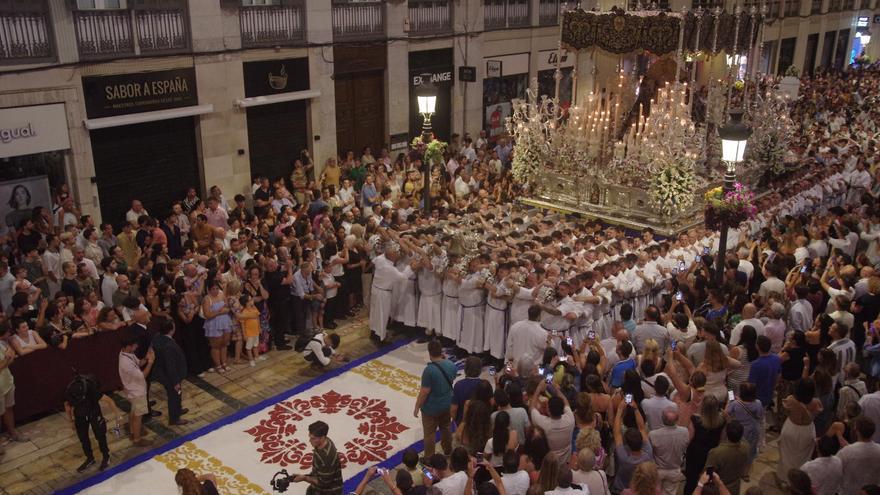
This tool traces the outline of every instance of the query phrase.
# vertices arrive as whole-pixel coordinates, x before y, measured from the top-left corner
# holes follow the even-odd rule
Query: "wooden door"
[[[337,145],[340,155],[350,149],[355,151],[358,157],[363,146],[371,146],[375,154],[385,143],[384,96],[384,74],[380,71],[339,75],[335,79],[336,99]]]

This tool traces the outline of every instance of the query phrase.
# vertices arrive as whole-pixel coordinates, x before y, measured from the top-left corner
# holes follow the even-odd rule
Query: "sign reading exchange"
[[[123,74],[107,76],[83,77],[83,87],[85,96],[87,115],[90,119],[197,105],[198,101],[194,67],[161,71]]]

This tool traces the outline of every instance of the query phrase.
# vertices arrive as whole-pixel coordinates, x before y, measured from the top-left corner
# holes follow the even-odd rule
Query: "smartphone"
[[[596,336],[596,335],[595,331],[590,330],[589,332],[588,330],[588,339],[591,340],[595,340]]]
[[[728,402],[733,402],[735,399],[735,395],[733,390],[729,390],[728,393]]]
[[[710,481],[712,481],[714,476],[714,466],[707,466],[706,469],[706,474]]]
[[[548,384],[552,383],[553,379],[553,375],[551,374],[547,374],[545,378],[546,383]]]
[[[695,257],[695,263],[700,263],[701,261],[701,257],[702,256],[698,255],[696,256]]]
[[[496,372],[496,370],[494,366],[489,366],[488,371],[488,372],[490,376],[494,376]]]
[[[545,373],[545,368],[541,367],[539,367],[538,370],[539,374],[543,376]]]
[[[679,269],[675,267],[671,269],[672,276],[673,275],[677,275],[679,273]]]
[[[434,477],[429,468],[425,467],[422,467],[422,472],[425,478],[429,480],[429,481],[433,481]]]
[[[675,293],[675,299],[678,301],[683,301],[683,295],[681,291],[679,291]]]
[[[710,254],[710,248],[708,247],[704,247],[702,255],[703,254],[704,256]]]
[[[801,267],[800,273],[802,274],[806,273],[808,267],[805,265]]]
[[[484,459],[484,455],[482,452],[478,452],[475,454],[476,460],[478,463],[483,461]]]
[[[512,371],[512,365],[509,361],[506,365],[506,369],[505,367],[507,373],[511,373]]]
[[[382,476],[388,472],[388,470],[384,468],[378,468],[377,467],[376,472],[379,476]]]
[[[680,261],[678,267],[679,271],[684,271],[686,268],[686,266],[684,261]]]
[[[674,352],[677,346],[677,341],[673,340],[671,342],[671,348]]]
[[[625,399],[625,404],[629,405],[630,404],[632,403],[633,398],[632,394],[625,394],[624,401]]]
[[[569,346],[573,346],[573,339],[571,337],[567,337],[566,340],[566,341]]]
[[[560,358],[559,356],[559,361],[562,362],[566,362],[568,358],[568,356],[561,356]]]

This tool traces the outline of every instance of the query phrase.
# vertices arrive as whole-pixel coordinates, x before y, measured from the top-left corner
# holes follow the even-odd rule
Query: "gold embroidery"
[[[420,387],[420,378],[401,369],[384,363],[378,360],[372,360],[351,370],[351,371],[381,384],[389,387],[393,390],[398,391],[410,397],[417,397]]]
[[[174,472],[182,468],[188,468],[199,474],[211,473],[215,475],[219,492],[227,494],[253,494],[270,495],[264,489],[250,481],[245,476],[226,466],[218,459],[212,456],[207,452],[197,447],[191,442],[187,442],[182,445],[164,454],[156,456],[156,460],[166,465],[168,469]]]

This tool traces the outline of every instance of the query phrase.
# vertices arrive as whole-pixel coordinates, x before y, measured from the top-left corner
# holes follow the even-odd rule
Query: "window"
[[[77,0],[76,5],[79,10],[104,10],[123,9],[127,8],[126,0]]]

